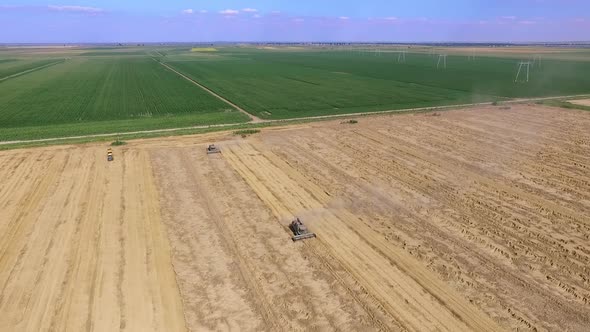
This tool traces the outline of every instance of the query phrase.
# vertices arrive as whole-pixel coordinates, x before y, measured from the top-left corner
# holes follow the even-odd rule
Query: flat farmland
[[[32,70],[63,61],[63,59],[32,59],[34,60],[26,59],[0,59],[0,82],[14,75]]]
[[[444,112],[358,118],[357,125],[333,121],[268,129],[244,139],[225,133],[129,142],[128,146],[115,148],[115,162],[105,162],[105,147],[98,144],[6,151],[0,154],[0,329],[11,330],[231,330],[322,330],[585,331],[589,325],[590,285],[590,119],[587,112],[539,106],[516,105],[509,109],[492,107]],[[318,237],[293,244],[287,225],[294,216],[299,216]],[[205,155],[205,146],[213,141],[221,147],[223,154]]]
[[[424,46],[403,46],[354,45],[350,47],[211,47],[208,52],[193,51],[192,47],[175,46],[36,48],[0,48],[0,142],[104,134],[139,132],[133,135],[152,135],[153,130],[228,124],[245,123],[251,118],[256,122],[368,112],[405,110],[414,108],[458,105],[526,98],[584,95],[590,93],[590,62],[583,59],[587,51],[581,49],[525,48],[435,48]],[[525,82],[526,69],[515,83],[519,61],[532,61],[529,82]],[[446,65],[439,63],[438,53],[448,54]],[[400,51],[406,51],[405,61],[400,61]]]
[[[220,59],[212,58],[208,61],[194,61],[168,62],[168,64],[215,91],[248,111],[262,118],[279,119],[299,117],[409,108],[437,105],[470,103],[476,101],[485,101],[494,99],[489,96],[472,95],[461,91],[368,76],[364,74],[357,74],[343,67],[334,68],[308,67],[312,62],[301,63],[275,62],[284,56],[280,54],[255,60],[247,59]],[[349,65],[356,65],[352,60]]]
[[[143,331],[182,331],[184,327],[181,301],[173,272],[170,268],[170,250],[158,209],[158,199],[146,153],[134,152],[119,156],[118,164],[104,164],[104,149],[96,147],[41,150],[27,150],[2,156],[0,196],[0,228],[2,236],[0,243],[0,290],[0,331],[109,331],[120,330]]]
[[[441,62],[437,69],[438,54],[432,55],[408,51],[405,62],[398,63],[400,49],[303,50],[266,50],[227,48],[206,59],[177,55],[162,59],[170,65],[240,106],[249,112],[262,118],[275,119],[361,112],[379,111],[453,104],[461,104],[517,98],[584,94],[590,92],[590,78],[582,73],[590,70],[590,61],[569,61],[546,58],[531,67],[529,83],[514,83],[520,60],[532,60],[533,54],[514,55],[510,58],[489,56],[480,52],[475,60],[469,60],[467,56],[448,55],[446,69]],[[527,76],[524,70],[519,80]]]
[[[81,58],[72,58],[60,64],[0,82],[0,126],[3,130],[0,139],[37,138],[86,134],[186,126],[221,123],[231,123],[247,121],[247,117],[192,83],[167,69],[149,57],[116,57],[95,59]]]

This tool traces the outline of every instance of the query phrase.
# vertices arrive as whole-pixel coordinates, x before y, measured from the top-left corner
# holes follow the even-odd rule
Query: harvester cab
[[[213,144],[212,144],[208,146],[207,150],[207,154],[212,154],[221,153],[221,150]]]
[[[113,152],[111,148],[108,148],[107,153],[107,161],[110,162],[114,160]]]
[[[290,230],[292,231],[294,235],[292,238],[293,241],[298,241],[311,238],[315,238],[316,234],[315,233],[311,233],[299,218],[294,219],[289,226]]]

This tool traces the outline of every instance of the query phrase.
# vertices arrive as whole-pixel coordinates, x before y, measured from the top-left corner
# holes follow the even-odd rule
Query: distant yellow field
[[[192,47],[191,52],[216,52],[219,51],[215,48],[193,48]]]

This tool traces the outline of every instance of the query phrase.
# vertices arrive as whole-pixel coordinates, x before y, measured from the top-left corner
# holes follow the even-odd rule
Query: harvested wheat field
[[[518,330],[587,331],[590,324],[590,112],[515,104],[510,110],[494,107],[433,113],[364,117],[356,125],[334,121],[271,129],[247,138],[221,134],[137,141],[115,149],[115,162],[106,163],[106,146],[96,145],[54,147],[0,152],[0,331],[62,331],[342,330],[479,331]],[[287,225],[297,215],[318,237],[294,243]],[[216,142],[223,154],[205,155],[206,144]]]
[[[584,99],[580,100],[570,100],[569,102],[573,104],[582,106],[586,106],[590,107],[590,99]]]

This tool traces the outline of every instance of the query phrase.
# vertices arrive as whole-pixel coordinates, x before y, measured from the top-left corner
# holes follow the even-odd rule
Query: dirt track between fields
[[[586,331],[590,322],[590,117],[588,112],[516,104],[507,110],[496,107],[423,114],[365,117],[353,125],[335,121],[263,130],[261,134],[244,139],[221,133],[130,142],[128,146],[115,148],[115,162],[106,164],[103,145],[68,146],[0,152],[0,330],[142,331],[263,330],[411,330],[469,331],[524,330]],[[299,216],[318,237],[293,244],[287,225],[292,216]],[[203,150],[210,141],[221,146],[223,154],[206,155]]]
[[[580,100],[569,100],[570,103],[582,106],[586,106],[590,107],[590,99],[582,99]]]
[[[219,99],[250,118],[252,123],[260,123],[265,121],[258,117],[245,111],[244,109],[233,103],[224,97],[210,89],[193,79],[180,72],[174,68],[167,64],[162,62],[159,62],[161,65],[185,79],[196,85],[210,94],[215,97]]]
[[[128,135],[157,134],[169,133],[173,134],[180,131],[217,128],[228,129],[232,127],[244,125],[244,123],[230,123],[228,124],[207,125],[184,127],[172,128],[112,133],[59,137],[40,139],[21,140],[5,141],[0,141],[0,145],[8,146],[12,145],[37,143],[66,142],[73,140],[112,137],[124,138]],[[453,105],[415,108],[392,110],[369,112],[315,116],[280,120],[268,120],[258,119],[249,123],[282,123],[286,124],[292,121],[312,121],[332,119],[350,118],[364,116],[374,116],[386,114],[394,115],[430,111],[443,111],[464,108],[472,108],[488,106],[492,105],[492,102]],[[531,103],[544,101],[588,97],[585,93],[584,95],[562,96],[512,99],[502,102],[505,105]]]
[[[0,77],[0,82],[16,77],[21,76],[25,74],[39,70],[62,63],[67,60],[62,60],[58,61],[30,69],[4,77]]]

